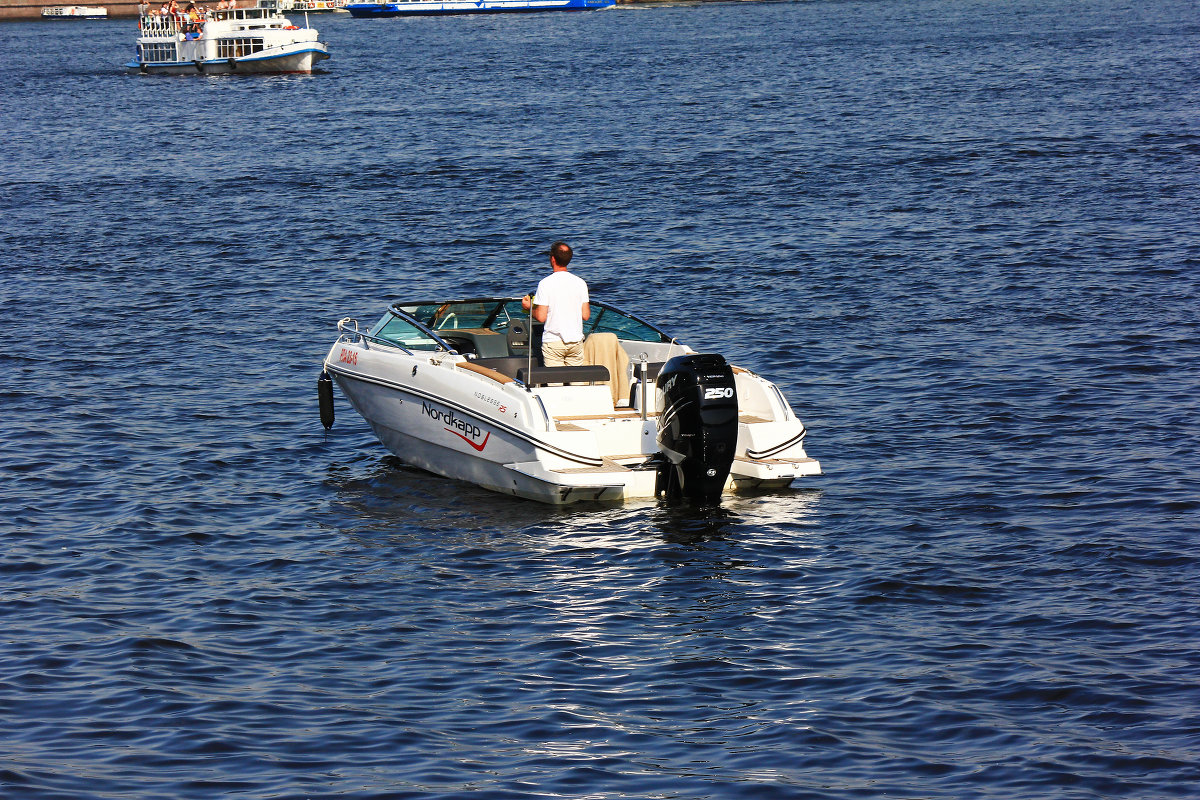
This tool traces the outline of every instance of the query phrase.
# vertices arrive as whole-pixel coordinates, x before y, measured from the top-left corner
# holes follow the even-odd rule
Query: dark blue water
[[[1200,18],[1190,2],[879,1],[620,8],[591,14],[373,21],[313,16],[335,57],[314,77],[147,78],[120,73],[133,48],[133,22],[0,25],[5,77],[0,89],[0,375],[0,796],[7,798],[839,798],[1198,798],[1200,793]],[[396,297],[528,292],[546,267],[538,252],[556,237],[571,241],[593,292],[778,382],[810,429],[808,448],[828,473],[784,493],[731,499],[714,515],[645,503],[562,512],[431,477],[391,459],[339,395],[337,424],[327,437],[318,422],[314,384],[340,316],[372,321]]]

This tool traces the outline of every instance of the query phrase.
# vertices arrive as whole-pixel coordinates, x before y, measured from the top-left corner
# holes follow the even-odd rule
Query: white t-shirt
[[[567,271],[556,271],[544,278],[539,282],[534,300],[535,305],[548,306],[548,312],[542,339],[558,340],[566,343],[582,342],[583,336],[581,312],[583,304],[589,302],[588,286],[584,280]]]

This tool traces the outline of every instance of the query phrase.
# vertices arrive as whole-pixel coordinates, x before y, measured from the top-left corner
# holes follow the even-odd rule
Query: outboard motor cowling
[[[738,408],[735,382],[732,369],[722,356],[717,354],[675,356],[663,366],[656,383],[656,404],[659,415],[658,444],[663,457],[658,469],[655,493],[674,503],[684,498],[695,505],[718,505],[734,459],[738,430]]]

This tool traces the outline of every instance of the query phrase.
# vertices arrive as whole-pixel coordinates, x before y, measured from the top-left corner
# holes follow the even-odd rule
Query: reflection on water
[[[141,79],[120,73],[135,32],[127,19],[88,25],[87,36],[42,23],[0,25],[7,77],[0,106],[4,320],[0,504],[0,717],[6,740],[0,794],[20,799],[516,797],[1012,800],[1190,798],[1200,784],[1193,719],[1200,718],[1196,498],[1200,148],[1188,110],[1196,106],[1194,8],[1183,0],[705,3],[499,19],[321,20],[334,54],[328,73],[299,79]],[[529,291],[546,268],[536,253],[560,235],[577,245],[577,267],[601,296],[777,382],[810,431],[809,445],[828,473],[783,492],[729,497],[715,510],[643,502],[559,510],[432,476],[393,460],[340,397],[335,430],[322,432],[313,383],[340,316],[374,319],[391,299]],[[16,336],[51,324],[67,329],[58,339]]]

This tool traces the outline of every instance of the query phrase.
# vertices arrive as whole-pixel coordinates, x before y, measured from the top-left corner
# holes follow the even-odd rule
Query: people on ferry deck
[[[186,23],[185,32],[190,33],[199,33],[201,20],[199,11],[196,7],[194,3],[189,3],[186,9],[185,14]]]
[[[566,242],[559,240],[544,255],[549,255],[552,272],[539,282],[535,295],[522,297],[522,305],[525,310],[532,309],[534,320],[544,323],[542,342],[542,353],[544,366],[578,366],[583,364],[583,324],[590,316],[589,294],[586,281],[567,270],[574,253]]]

